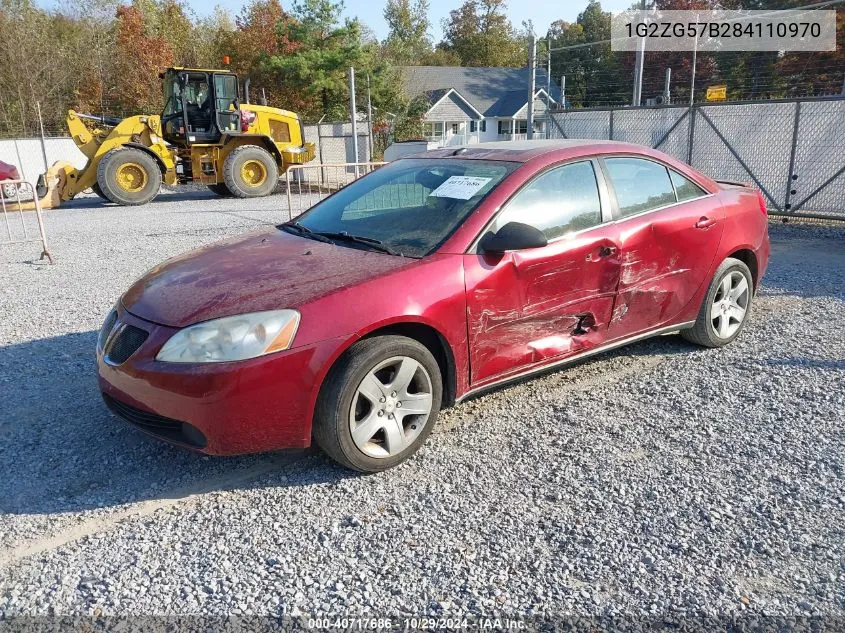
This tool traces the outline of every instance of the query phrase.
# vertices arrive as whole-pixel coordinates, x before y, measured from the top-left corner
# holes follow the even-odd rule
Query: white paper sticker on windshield
[[[451,176],[437,188],[429,194],[429,196],[450,198],[464,200],[468,200],[472,197],[491,180],[491,178],[462,176]]]

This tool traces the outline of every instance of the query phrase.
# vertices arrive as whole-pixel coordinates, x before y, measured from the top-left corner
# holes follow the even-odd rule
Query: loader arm
[[[63,175],[55,181],[58,188],[58,198],[62,201],[69,200],[96,183],[98,167],[101,159],[111,150],[124,146],[139,148],[148,153],[156,160],[163,174],[163,179],[166,184],[177,184],[174,153],[161,136],[160,116],[156,115],[127,117],[113,126],[97,127],[92,131],[84,124],[83,116],[70,109],[66,121],[69,132],[78,148],[88,159],[86,165],[81,169],[76,169],[68,163],[54,166],[50,171],[60,171]]]

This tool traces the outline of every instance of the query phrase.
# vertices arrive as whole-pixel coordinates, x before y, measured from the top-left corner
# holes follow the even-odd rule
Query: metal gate
[[[812,99],[747,102],[632,108],[610,108],[566,111],[552,114],[550,133],[553,138],[589,138],[617,140],[647,145],[679,158],[715,179],[753,182],[766,196],[770,211],[774,215],[831,219],[845,219],[845,98],[817,98]]]
[[[35,187],[29,182],[22,180],[4,180],[0,185],[0,209],[3,217],[4,225],[0,239],[0,246],[41,242],[41,259],[46,259],[52,264],[53,260],[48,247],[46,234],[43,222],[41,205],[36,193]]]
[[[287,196],[288,214],[288,220],[299,215],[321,200],[360,177],[367,174],[381,166],[386,162],[356,162],[354,163],[316,164],[308,164],[291,166],[285,173],[285,187]]]

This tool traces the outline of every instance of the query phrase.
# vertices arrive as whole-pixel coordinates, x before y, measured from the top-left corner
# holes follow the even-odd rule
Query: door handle
[[[695,224],[695,228],[706,229],[716,224],[717,221],[709,218],[703,215]]]

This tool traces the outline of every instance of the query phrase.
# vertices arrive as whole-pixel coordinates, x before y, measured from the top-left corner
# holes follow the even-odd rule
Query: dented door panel
[[[724,228],[724,210],[716,196],[707,196],[689,202],[678,204],[618,222],[620,250],[620,281],[609,334],[614,338],[631,335],[669,322],[684,310],[703,284],[709,282],[708,275],[717,252]]]
[[[465,254],[464,260],[467,297],[467,321],[470,355],[471,384],[475,386],[486,381],[501,378],[531,366],[584,351],[605,342],[620,271],[618,244],[612,236],[615,232],[611,226],[602,226],[554,242],[543,248],[500,254]]]

